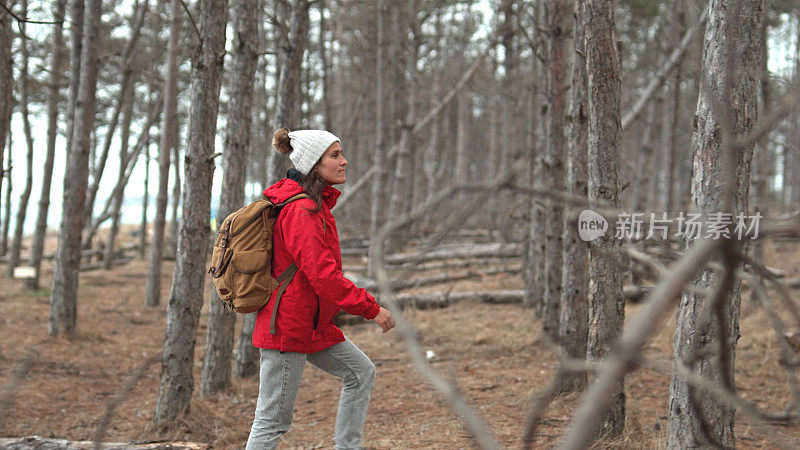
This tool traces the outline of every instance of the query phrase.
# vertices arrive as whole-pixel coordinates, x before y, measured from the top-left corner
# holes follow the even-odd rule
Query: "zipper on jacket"
[[[315,330],[317,329],[319,325],[320,311],[320,303],[318,295],[315,295],[317,303],[317,306],[314,318],[314,324],[313,329]]]

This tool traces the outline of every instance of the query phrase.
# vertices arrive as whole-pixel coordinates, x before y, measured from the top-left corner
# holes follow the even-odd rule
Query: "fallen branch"
[[[708,13],[708,7],[706,7],[697,21],[691,28],[687,30],[677,48],[673,50],[666,63],[662,68],[651,80],[640,97],[632,107],[630,111],[626,113],[622,119],[622,130],[626,129],[630,124],[638,115],[656,91],[663,83],[667,76],[682,58],[685,51],[688,47],[695,34],[706,20]]]
[[[64,439],[59,439],[47,438],[36,436],[28,436],[20,438],[0,438],[0,448],[19,449],[56,450],[88,450],[97,449],[116,450],[120,449],[135,450],[161,450],[165,449],[176,450],[206,450],[212,448],[212,444],[174,441],[163,441],[137,444],[133,443],[100,443],[98,448],[93,441],[72,441]]]
[[[464,245],[457,249],[437,250],[424,252],[399,253],[386,256],[385,260],[387,264],[419,263],[436,260],[460,258],[501,257],[521,257],[524,250],[522,244],[511,244],[493,243],[490,244]]]
[[[19,361],[13,370],[12,375],[5,388],[0,396],[0,433],[3,429],[3,422],[9,410],[14,396],[22,384],[24,378],[35,362],[37,358],[37,353],[32,347],[23,359]],[[5,448],[2,444],[0,441],[0,448]]]
[[[630,323],[603,363],[595,381],[591,384],[568,433],[562,442],[560,448],[565,449],[582,449],[588,447],[605,412],[612,398],[609,394],[621,380],[625,373],[634,365],[651,335],[657,330],[657,326],[680,298],[684,285],[692,281],[704,265],[718,250],[723,241],[706,239],[697,242],[673,268],[668,276],[662,279],[648,297],[640,312]]]
[[[90,271],[99,269],[103,267],[102,263],[94,263],[90,264],[85,264],[80,266],[79,271]],[[118,266],[125,265],[134,260],[136,258],[119,258],[112,261],[112,266]]]
[[[107,428],[116,409],[132,391],[136,383],[144,377],[147,369],[152,365],[160,361],[161,355],[153,355],[138,366],[111,400],[106,405],[105,411],[101,419],[98,424],[93,441],[94,443],[93,447],[95,450],[103,448],[102,440],[105,435]]]
[[[487,425],[463,397],[455,386],[437,372],[427,360],[424,352],[414,332],[406,321],[398,305],[392,297],[392,292],[384,260],[384,242],[389,235],[419,218],[457,190],[471,191],[478,190],[486,190],[495,191],[500,189],[524,169],[527,161],[521,157],[508,170],[489,183],[470,186],[470,189],[462,189],[462,186],[453,186],[443,189],[409,212],[385,224],[378,232],[370,246],[370,259],[375,262],[376,277],[380,285],[380,295],[393,311],[398,330],[405,343],[412,362],[419,373],[443,398],[463,422],[465,426],[480,447],[486,449],[499,449],[500,447]]]

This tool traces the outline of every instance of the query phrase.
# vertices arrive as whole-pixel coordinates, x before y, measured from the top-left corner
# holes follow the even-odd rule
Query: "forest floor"
[[[162,307],[146,308],[143,303],[146,261],[139,259],[109,271],[82,272],[78,300],[78,335],[71,340],[47,337],[49,290],[26,291],[21,280],[7,279],[0,273],[0,389],[8,385],[14,367],[31,351],[35,352],[36,362],[20,384],[0,433],[4,437],[35,435],[74,440],[91,440],[108,404],[138,365],[150,357],[160,354],[164,338],[166,305],[170,290],[172,263],[165,263],[162,282]],[[556,350],[541,334],[541,323],[531,310],[518,305],[491,305],[466,301],[440,310],[405,310],[405,316],[417,331],[425,349],[435,352],[432,365],[454,383],[490,425],[501,445],[518,448],[530,400],[548,385],[556,368]],[[416,374],[397,332],[381,334],[375,324],[344,325],[344,332],[372,358],[379,370],[366,426],[364,445],[371,449],[403,449],[408,448],[463,449],[474,447],[466,430],[434,391]],[[171,431],[155,431],[152,427],[161,364],[151,364],[115,412],[104,440],[114,443],[163,439],[209,443],[215,448],[243,448],[249,431],[258,390],[257,378],[234,380],[231,391],[204,400],[195,393],[190,415]],[[762,408],[781,412],[791,401],[785,373],[778,363],[778,342],[763,311],[749,300],[749,290],[745,290],[736,363],[736,386],[743,397]],[[623,437],[599,442],[597,448],[664,448],[669,394],[669,373],[640,367],[625,379],[628,419]],[[334,421],[340,383],[310,365],[304,372],[292,427],[280,448],[332,448]],[[564,435],[582,398],[576,393],[557,398],[546,411],[534,441],[536,448],[550,447]],[[773,437],[779,436],[800,447],[800,427],[775,425],[764,428],[739,412],[735,429],[739,448],[775,448]],[[459,291],[521,288],[522,282],[517,276],[497,275],[446,286],[425,287],[425,292],[450,288]],[[800,244],[771,244],[767,249],[767,264],[800,274]],[[670,364],[675,313],[660,327],[647,349],[647,357]],[[207,325],[207,302],[201,317],[195,353],[195,383],[198,388]],[[53,268],[46,264],[43,285],[49,286]],[[629,321],[641,305],[630,304],[625,312]]]

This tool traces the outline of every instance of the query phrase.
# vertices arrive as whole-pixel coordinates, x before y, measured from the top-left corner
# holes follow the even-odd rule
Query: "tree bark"
[[[202,305],[209,237],[209,225],[211,186],[214,168],[214,144],[225,47],[225,29],[227,21],[227,0],[200,0],[199,15],[200,40],[196,44],[192,62],[192,80],[189,125],[185,163],[184,196],[173,283],[167,310],[167,327],[162,362],[161,378],[154,421],[161,426],[173,423],[188,412],[194,385],[193,372],[194,350],[200,311]]]
[[[169,231],[165,237],[166,241],[165,246],[167,254],[174,255],[177,249],[178,227],[179,218],[178,211],[180,206],[181,192],[181,176],[180,158],[181,126],[176,113],[176,122],[174,128],[174,135],[172,149],[172,165],[174,178],[171,196],[171,206],[172,214],[169,226]]]
[[[64,56],[64,46],[63,23],[57,23],[53,28],[51,39],[52,39],[50,77],[47,102],[48,131],[47,152],[45,158],[38,212],[31,247],[29,264],[34,268],[34,277],[25,280],[26,289],[38,290],[40,286],[41,263],[47,228],[47,219],[49,210],[56,141],[58,133],[58,117]],[[64,20],[67,0],[56,0],[54,18],[58,21]]]
[[[546,210],[544,199],[531,195],[530,202],[530,217],[526,259],[525,280],[525,305],[534,308],[537,316],[541,317],[544,312],[544,301],[546,285],[544,260],[546,248],[546,240],[541,238],[546,234],[545,226],[546,222],[545,210]],[[538,138],[531,159],[531,177],[534,188],[543,190],[545,186],[544,172],[544,152],[541,150],[547,146],[548,122],[549,104],[543,97],[547,89],[541,89],[535,98],[538,104],[538,115],[534,116],[532,127],[537,133]],[[542,80],[547,80],[545,69],[547,61],[541,61],[532,69],[533,84],[540,84]],[[545,2],[541,1],[537,5],[537,20],[543,23],[546,17]],[[532,46],[532,50],[538,52],[538,48]]]
[[[259,369],[259,349],[252,345],[252,337],[257,313],[256,312],[245,315],[242,321],[242,326],[240,331],[237,357],[234,366],[234,373],[237,377],[242,378],[251,377],[257,374]]]
[[[78,275],[85,195],[88,182],[88,162],[91,144],[91,134],[94,127],[95,98],[98,70],[98,46],[102,8],[102,0],[89,0],[85,13],[80,70],[80,81],[76,102],[73,141],[73,146],[69,152],[63,192],[62,214],[58,245],[54,266],[54,273],[50,301],[50,318],[48,331],[50,335],[66,334],[71,336],[76,330]]]
[[[471,110],[472,105],[468,94],[463,93],[458,96],[456,106],[456,138],[455,159],[453,180],[457,184],[465,184],[468,180],[468,164],[469,154],[468,156],[469,145],[468,132],[470,124]]]
[[[244,315],[239,335],[236,356],[234,364],[234,375],[239,378],[251,377],[257,374],[259,369],[259,350],[252,343],[252,335],[255,325],[256,313]],[[260,187],[268,186],[267,173],[267,153],[273,153],[268,142],[271,137],[269,133],[271,129],[268,110],[264,109],[254,115],[252,132],[260,136],[259,142],[251,145],[250,150],[257,155],[259,167],[256,178]],[[256,93],[257,97],[256,105],[267,105],[268,97],[265,86],[268,75],[268,66],[265,59],[260,59],[258,69],[258,77]],[[263,27],[263,5],[259,3],[257,14],[257,23],[260,49],[266,47],[268,40],[264,38],[265,34]],[[255,158],[251,155],[250,160]]]
[[[222,190],[216,223],[221,224],[228,215],[244,205],[244,196],[246,164],[250,148],[253,102],[252,102],[256,68],[258,60],[257,49],[257,0],[235,0],[233,7],[234,40],[232,70],[230,78],[227,144],[224,156]],[[210,298],[207,336],[201,384],[201,396],[208,397],[229,388],[231,383],[231,367],[234,338],[235,314],[230,310],[225,308],[216,291],[212,286]]]
[[[75,112],[81,75],[81,63],[83,44],[83,37],[85,6],[85,0],[68,0],[69,4],[70,28],[69,54],[70,68],[69,95],[68,103],[67,126],[67,157],[68,159],[73,147]]]
[[[26,215],[32,187],[33,167],[33,139],[30,121],[29,102],[29,50],[26,35],[26,23],[19,23],[21,37],[20,42],[20,48],[22,56],[22,65],[19,82],[20,100],[20,111],[23,121],[23,130],[27,149],[26,160],[26,179],[23,191],[20,196],[19,203],[17,209],[14,234],[11,245],[11,250],[7,260],[7,277],[12,278],[15,268],[19,262]],[[21,0],[23,18],[28,16],[28,0]]]
[[[613,1],[608,0],[586,0],[584,20],[588,87],[589,122],[588,149],[589,198],[594,207],[605,206],[618,209],[620,205],[619,171],[620,165],[621,123],[620,91],[621,80],[619,55],[617,51]],[[606,355],[621,332],[624,320],[624,300],[622,286],[622,261],[621,242],[615,236],[613,230],[591,242],[589,265],[589,323],[587,349],[589,360],[598,361]],[[601,435],[618,436],[623,432],[625,419],[625,399],[624,386],[621,380],[610,394],[613,400],[604,417],[600,429]]]
[[[588,319],[588,266],[589,250],[588,243],[578,237],[578,228],[569,222],[571,216],[577,216],[580,212],[578,208],[570,207],[565,213],[562,291],[559,326],[559,341],[561,354],[566,357],[581,360],[586,359],[586,351]],[[575,51],[572,76],[571,97],[571,126],[569,136],[569,154],[567,166],[567,186],[569,194],[575,196],[588,196],[587,150],[588,118],[587,80],[583,23],[584,17],[584,0],[576,0],[574,6],[573,43]],[[588,377],[582,372],[566,373],[561,382],[561,391],[577,391],[585,389]]]
[[[401,26],[403,38],[400,42],[407,42],[406,49],[405,67],[402,71],[405,75],[406,94],[402,99],[405,103],[405,116],[402,121],[400,133],[399,150],[395,163],[394,179],[395,187],[391,194],[389,209],[393,215],[399,215],[409,207],[409,201],[412,197],[411,173],[415,154],[414,136],[411,131],[415,118],[416,105],[415,96],[417,89],[417,70],[418,44],[413,33],[408,32],[415,30],[417,18],[417,0],[410,0],[406,2],[408,9],[408,17],[409,21],[408,28]]]
[[[4,171],[9,174],[5,182],[5,198],[2,229],[2,236],[0,236],[0,255],[5,256],[8,252],[8,242],[11,214],[11,204],[12,182],[11,172],[12,168],[12,153],[10,149],[12,146],[12,134],[9,128],[6,138],[6,143],[9,149],[9,150],[6,154],[6,166]]]
[[[377,38],[376,61],[376,83],[375,92],[376,102],[375,125],[375,150],[373,154],[373,166],[377,172],[372,181],[370,212],[369,236],[372,237],[376,235],[381,224],[382,218],[380,213],[383,202],[383,188],[386,159],[384,156],[386,143],[384,125],[384,106],[383,79],[384,73],[383,69],[384,59],[385,28],[384,24],[385,0],[377,0],[376,11],[377,20],[376,25]],[[373,264],[369,263],[368,272],[372,277],[374,273]]]
[[[145,154],[145,176],[143,184],[142,214],[139,233],[139,257],[142,258],[145,256],[148,230],[147,224],[149,196],[149,177],[150,155],[150,136],[144,144]]]
[[[163,116],[159,146],[159,181],[156,205],[156,214],[153,225],[153,235],[151,240],[145,289],[146,294],[145,301],[146,306],[154,307],[160,305],[161,289],[161,271],[164,249],[164,234],[166,219],[166,211],[168,199],[170,160],[174,143],[177,108],[177,74],[180,32],[182,12],[179,0],[173,0],[172,4],[170,30],[170,39],[168,43],[167,68],[164,85]]]
[[[135,90],[135,83],[131,82],[128,88],[131,92],[125,94],[126,101],[122,108],[122,118],[120,140],[119,160],[120,162],[117,177],[117,184],[110,197],[111,219],[111,224],[104,247],[103,268],[107,270],[111,269],[114,255],[114,247],[119,228],[119,224],[121,208],[124,197],[124,191],[122,182],[125,177],[127,166],[126,162],[129,157],[129,147],[130,129],[132,120],[134,99],[132,94]]]
[[[292,129],[299,125],[300,107],[296,97],[301,81],[301,69],[308,41],[309,15],[309,0],[294,0],[291,6],[289,25],[290,30],[287,42],[281,48],[283,62],[277,88],[276,109],[272,127],[276,129],[284,127]],[[272,173],[272,179],[276,180],[282,177],[288,163],[286,158],[273,158]]]
[[[693,128],[693,145],[692,202],[700,214],[732,213],[734,225],[738,214],[748,214],[748,196],[753,145],[737,145],[732,141],[747,134],[755,125],[757,117],[760,48],[764,19],[763,2],[759,0],[712,0],[704,39],[701,82]],[[725,277],[704,269],[695,279],[694,285],[705,290],[718,283],[721,294],[716,303],[695,293],[684,294],[681,299],[674,338],[675,364],[687,364],[691,369],[715,384],[734,391],[734,360],[736,343],[738,339],[741,295],[741,280],[733,274]],[[667,440],[667,448],[692,448],[716,445],[732,448],[735,443],[733,406],[690,388],[685,380],[673,373],[670,388],[670,401]],[[746,253],[746,247],[741,240],[727,245],[728,262],[735,269],[736,262],[730,253]],[[705,314],[707,305],[712,308],[714,314]],[[696,238],[687,239],[687,246],[691,245]]]
[[[130,66],[132,58],[148,8],[148,1],[144,1],[138,4],[138,8],[134,14],[133,24],[130,31],[130,37],[122,53],[120,68],[121,76],[119,96],[114,106],[111,119],[108,124],[100,156],[92,173],[92,181],[88,188],[86,202],[84,210],[84,224],[91,225],[96,197],[110,150],[113,137],[123,108],[127,101],[126,95],[131,94],[128,86],[132,83],[134,72]],[[82,247],[90,247],[94,233],[84,233]]]
[[[663,111],[660,103],[657,98],[650,100],[646,120],[643,124],[642,138],[636,144],[639,150],[637,155],[636,166],[634,175],[635,181],[635,185],[633,191],[633,212],[643,212],[648,206],[652,207],[652,203],[647,200],[656,193],[651,188],[651,179],[658,178],[651,173],[648,175],[647,169],[658,167],[655,163],[654,153],[657,131],[656,115],[658,111]]]
[[[567,0],[554,0],[549,3],[549,66],[549,74],[548,93],[550,108],[548,140],[544,167],[544,177],[550,192],[563,192],[565,188],[564,156],[566,147],[564,125],[567,108],[567,79],[569,31],[569,17],[570,11]],[[544,262],[545,277],[543,329],[554,342],[558,342],[559,334],[560,306],[562,295],[562,271],[564,244],[564,204],[558,200],[546,199],[545,231],[546,251]]]
[[[13,75],[13,58],[12,49],[13,33],[11,28],[10,15],[4,10],[0,10],[0,82],[4,87],[0,96],[0,165],[2,164],[5,149],[8,138],[11,113],[13,105],[12,97]],[[0,167],[0,187],[3,187],[4,170]],[[5,189],[10,191],[10,189],[6,184]],[[9,156],[11,151],[9,147]]]
[[[117,183],[104,209],[110,211],[109,215],[112,221],[111,229],[106,242],[103,261],[105,269],[110,269],[113,262],[113,254],[116,238],[118,233],[125,188],[130,178],[141,150],[145,145],[149,145],[150,137],[150,129],[159,118],[160,109],[160,98],[152,105],[150,114],[141,132],[136,146],[129,151],[129,142],[128,142],[132,112],[132,99],[130,97],[123,120],[122,135],[122,143],[120,153],[120,170]]]

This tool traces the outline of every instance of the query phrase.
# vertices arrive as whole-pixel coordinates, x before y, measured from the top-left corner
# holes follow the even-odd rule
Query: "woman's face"
[[[345,168],[347,162],[343,155],[340,143],[335,141],[326,151],[316,166],[317,175],[330,185],[341,184],[346,181],[346,173]]]

